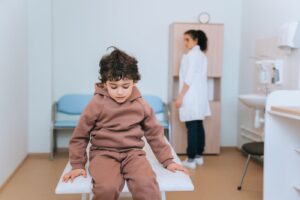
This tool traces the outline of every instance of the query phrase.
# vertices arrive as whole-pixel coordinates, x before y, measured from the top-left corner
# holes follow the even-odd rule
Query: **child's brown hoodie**
[[[144,141],[141,139],[144,135],[147,140],[159,162],[165,167],[174,161],[169,145],[166,143],[163,132],[163,128],[156,119],[154,111],[142,97],[137,87],[133,85],[133,90],[131,95],[124,103],[118,103],[110,97],[106,88],[99,83],[96,83],[94,95],[92,99],[84,110],[74,131],[69,144],[69,157],[72,169],[84,168],[87,161],[86,148],[91,137],[91,150],[99,149],[110,150],[119,152],[134,149],[142,149],[144,146]]]

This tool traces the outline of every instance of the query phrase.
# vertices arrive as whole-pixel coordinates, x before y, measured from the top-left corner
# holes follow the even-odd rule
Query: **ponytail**
[[[185,34],[191,35],[192,39],[196,40],[196,39],[198,40],[198,44],[200,48],[202,51],[206,51],[207,49],[207,42],[208,40],[206,34],[201,30],[189,30],[184,33]]]

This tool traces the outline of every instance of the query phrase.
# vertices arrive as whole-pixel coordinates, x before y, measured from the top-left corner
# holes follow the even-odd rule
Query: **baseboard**
[[[237,146],[227,146],[225,147],[221,147],[221,151],[222,149],[225,150],[234,150],[239,152],[242,150]]]
[[[57,153],[64,153],[68,152],[68,148],[66,147],[59,147],[61,148],[57,148],[56,152],[57,150]]]
[[[9,182],[12,178],[18,171],[20,168],[29,157],[28,153],[23,159],[17,166],[15,169],[4,182],[1,186],[0,184],[0,193],[3,189]]]
[[[28,158],[49,158],[50,157],[50,153],[29,153],[28,156]]]

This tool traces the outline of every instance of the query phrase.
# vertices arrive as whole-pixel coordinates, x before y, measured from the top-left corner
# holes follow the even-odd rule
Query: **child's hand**
[[[180,171],[184,172],[185,173],[190,176],[190,173],[189,172],[186,168],[179,164],[175,163],[172,163],[168,165],[167,168],[169,170],[173,172]]]
[[[86,178],[87,176],[86,171],[83,169],[75,169],[67,173],[63,176],[63,182],[68,182],[70,179],[72,183],[73,181],[76,177],[83,175],[81,176],[84,176]]]

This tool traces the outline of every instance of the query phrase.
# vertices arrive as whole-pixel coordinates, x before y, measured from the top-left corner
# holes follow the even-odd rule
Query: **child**
[[[156,176],[146,158],[143,150],[144,144],[142,137],[144,136],[151,147],[159,162],[167,169],[174,172],[177,170],[182,171],[188,174],[187,169],[173,161],[170,147],[166,142],[163,133],[163,127],[159,125],[155,117],[153,110],[143,98],[135,84],[140,79],[140,75],[138,71],[137,60],[119,49],[115,48],[110,54],[103,56],[100,62],[100,83],[96,83],[94,95],[92,99],[84,110],[74,131],[69,144],[69,157],[72,168],[70,172],[64,175],[63,181],[67,182],[81,175],[86,177],[85,165],[87,161],[86,148],[90,140],[91,144],[89,152],[89,171],[92,177],[93,186],[94,200],[117,200],[126,180],[130,191],[134,200],[160,200],[160,194]]]

